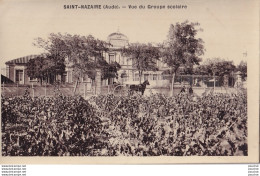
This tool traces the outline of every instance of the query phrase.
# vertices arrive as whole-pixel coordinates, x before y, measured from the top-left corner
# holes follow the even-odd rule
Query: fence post
[[[96,79],[94,82],[94,93],[96,96]]]
[[[86,83],[84,83],[84,99],[86,99]]]
[[[101,83],[101,71],[99,68],[96,72],[95,83],[95,96],[97,94],[101,94],[102,92],[101,88],[102,90]]]
[[[4,95],[4,84],[6,83],[3,82],[2,95]]]
[[[32,84],[32,88],[33,100],[34,98],[34,91],[33,82]]]
[[[19,96],[19,92],[18,88],[19,86],[17,81],[17,89],[16,93],[17,91],[17,96]]]
[[[47,83],[46,81],[45,84],[45,98],[47,95],[47,89],[46,91],[47,87],[46,89]]]
[[[215,93],[215,86],[216,82],[215,77],[215,71],[214,74],[214,79],[213,77],[214,81],[214,90],[213,88],[214,91],[213,92]]]

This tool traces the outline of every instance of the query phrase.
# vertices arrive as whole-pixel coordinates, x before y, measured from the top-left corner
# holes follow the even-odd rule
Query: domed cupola
[[[107,40],[112,46],[110,47],[115,48],[120,48],[124,47],[128,45],[129,41],[127,37],[128,36],[126,36],[118,31],[114,33],[113,33],[108,36]]]

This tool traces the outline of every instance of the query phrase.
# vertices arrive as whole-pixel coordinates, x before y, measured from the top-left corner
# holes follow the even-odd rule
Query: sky
[[[5,67],[5,62],[9,60],[33,54],[38,54],[44,51],[32,45],[37,37],[47,38],[50,33],[66,33],[84,35],[91,35],[102,40],[106,40],[108,35],[118,30],[129,38],[130,43],[138,42],[143,43],[153,42],[154,43],[161,43],[166,39],[170,24],[174,24],[188,20],[191,22],[199,22],[203,32],[198,32],[198,37],[203,39],[206,50],[203,59],[218,57],[228,60],[232,60],[235,64],[239,64],[241,60],[257,59],[259,55],[259,4],[257,0],[226,0],[210,1],[206,0],[178,1],[161,0],[160,2],[151,0],[135,1],[136,0],[128,1],[102,1],[98,0],[94,1],[73,0],[67,1],[51,1],[47,0],[43,1],[35,0],[0,0],[0,68]],[[64,5],[74,5],[72,4],[83,5],[115,5],[119,5],[120,9],[64,9]],[[167,9],[168,5],[180,5],[187,5],[187,9]],[[165,5],[166,9],[148,9],[146,5]],[[137,9],[129,9],[127,5],[137,5]],[[144,5],[146,9],[139,9],[139,5]],[[121,7],[126,5],[126,9]]]

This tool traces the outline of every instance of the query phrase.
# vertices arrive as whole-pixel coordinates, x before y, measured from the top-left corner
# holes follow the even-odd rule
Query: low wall
[[[170,88],[147,88],[144,94],[147,95],[151,94],[152,93],[161,93],[167,95],[165,96],[169,96],[171,95],[171,91]],[[234,88],[215,87],[215,93],[237,93],[238,90]],[[208,92],[213,91],[213,88],[207,88],[197,87],[193,87],[193,92],[199,96],[201,96],[204,92]],[[181,87],[174,87],[174,91],[173,94],[175,95],[180,93],[181,89]]]
[[[18,87],[13,85],[11,86],[6,86],[1,88],[1,94],[6,97],[20,96],[24,95],[25,92],[28,87],[29,86],[20,86]],[[34,85],[34,96],[54,96],[55,94],[55,87],[51,85],[43,86]],[[84,89],[84,84],[79,84],[76,90],[76,95],[87,96],[91,96],[95,94],[95,92],[94,88],[93,87],[92,89],[90,84],[85,84],[86,87]],[[165,96],[170,96],[171,94],[170,88],[162,87],[152,87],[148,86],[145,91],[143,95],[150,95],[151,93],[155,94],[156,93],[161,93],[167,95]],[[62,94],[67,95],[73,95],[74,86],[75,85],[72,84],[68,85],[61,85],[59,89]],[[215,89],[215,93],[237,93],[238,90],[236,88],[232,88],[216,87]],[[212,88],[193,87],[193,92],[198,95],[201,96],[205,91],[208,92],[213,91],[213,88]],[[108,86],[102,86],[101,90],[101,94],[106,94],[111,91],[114,87],[110,87],[110,91],[109,92]],[[174,95],[179,94],[181,90],[181,87],[174,87]],[[30,86],[28,90],[30,95],[32,96],[33,94],[33,90],[31,86]]]

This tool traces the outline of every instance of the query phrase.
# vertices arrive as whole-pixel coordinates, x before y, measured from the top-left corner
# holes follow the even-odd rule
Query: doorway
[[[23,70],[16,70],[16,77],[15,82],[19,84],[24,84],[24,77]]]

